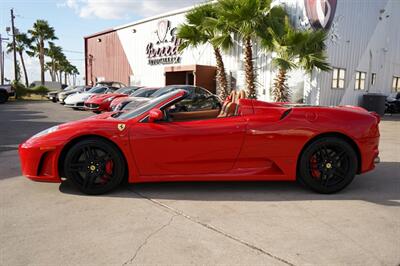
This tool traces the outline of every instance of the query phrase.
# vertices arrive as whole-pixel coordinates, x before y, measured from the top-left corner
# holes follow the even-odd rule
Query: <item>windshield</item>
[[[154,93],[154,92],[158,90],[156,89],[147,89],[144,88],[140,89],[131,94],[130,96],[135,97],[148,97]]]
[[[69,85],[71,86],[67,86],[64,90],[65,91],[70,91],[75,89],[76,87],[77,86]]]
[[[113,116],[115,118],[122,119],[120,120],[130,119],[138,116],[154,108],[161,103],[166,100],[173,97],[181,92],[181,90],[177,90],[163,95],[159,97],[155,98],[151,98],[151,100],[142,102],[139,102],[139,106],[129,111],[124,113],[122,112],[118,113]]]
[[[92,93],[99,94],[104,92],[108,89],[105,87],[94,87],[88,91],[88,93]]]
[[[151,95],[152,98],[155,98],[170,92],[175,90],[180,89],[180,88],[172,86],[169,86],[162,88],[158,90],[158,91]]]

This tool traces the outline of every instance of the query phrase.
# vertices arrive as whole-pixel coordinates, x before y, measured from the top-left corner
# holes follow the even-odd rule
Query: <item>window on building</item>
[[[392,86],[392,91],[395,92],[400,92],[400,77],[393,76],[395,77],[393,77]]]
[[[365,88],[365,82],[366,76],[366,72],[362,72],[358,71],[356,73],[355,85],[355,89],[358,90],[364,90]]]
[[[332,88],[335,89],[344,89],[345,85],[345,74],[346,70],[341,68],[333,68],[332,74]]]
[[[371,76],[371,85],[374,85],[376,82],[376,73],[372,73]]]

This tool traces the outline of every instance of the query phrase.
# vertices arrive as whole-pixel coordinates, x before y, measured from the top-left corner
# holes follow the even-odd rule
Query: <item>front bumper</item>
[[[58,158],[57,154],[58,154],[56,147],[44,147],[30,146],[25,143],[19,145],[19,155],[20,157],[22,174],[30,179],[34,181],[45,182],[53,182],[57,183],[62,182],[58,174],[58,163],[57,165]]]
[[[65,103],[64,105],[65,107],[74,108],[81,109],[85,109],[84,102],[76,102],[78,103],[70,104]]]
[[[95,111],[100,109],[100,105],[99,104],[89,103],[85,103],[85,106],[84,106],[86,110],[90,110]]]

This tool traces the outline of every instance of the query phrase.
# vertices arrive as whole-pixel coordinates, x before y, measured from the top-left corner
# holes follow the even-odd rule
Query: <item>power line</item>
[[[74,53],[85,54],[83,52],[79,51],[69,50],[65,50],[63,49],[64,52]]]

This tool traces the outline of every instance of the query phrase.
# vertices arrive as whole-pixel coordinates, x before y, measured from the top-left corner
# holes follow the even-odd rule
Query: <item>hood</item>
[[[107,94],[100,94],[92,97],[91,100],[103,100],[113,97],[117,97],[123,95],[123,94],[114,93],[111,93]]]
[[[65,99],[65,103],[74,103],[83,101],[87,100],[90,96],[95,95],[97,95],[93,93],[89,93],[85,92],[86,93],[81,93],[73,94],[69,96]]]
[[[128,98],[128,96],[127,95],[123,95],[123,96],[118,97],[114,99],[111,103],[111,105],[116,105],[122,102],[123,101],[127,100]]]
[[[79,93],[79,90],[75,89],[72,90],[64,91],[58,93],[59,95],[66,96],[76,93]]]

